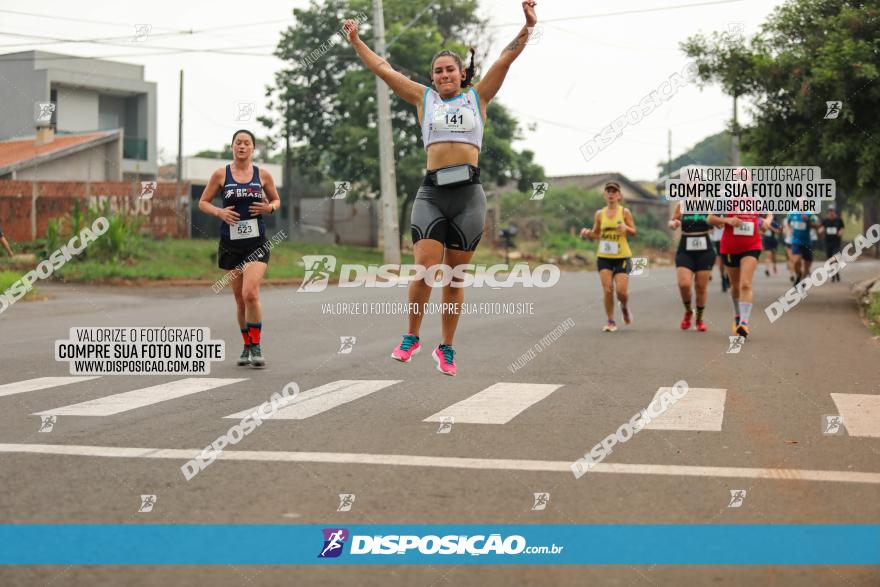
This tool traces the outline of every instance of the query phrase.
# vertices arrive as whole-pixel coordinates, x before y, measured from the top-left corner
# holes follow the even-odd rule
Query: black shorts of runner
[[[803,260],[811,262],[813,261],[813,250],[811,246],[802,244],[794,243],[792,246],[792,255],[800,256]]]
[[[632,265],[631,258],[624,258],[614,259],[599,257],[597,259],[597,267],[598,271],[609,270],[615,275],[622,273],[625,274],[629,274],[632,269]]]
[[[763,250],[768,251],[775,251],[778,247],[778,240],[774,237],[770,237],[764,236],[766,237],[762,237],[762,244]]]
[[[679,243],[675,258],[675,266],[686,268],[694,272],[701,271],[711,271],[714,265],[716,257],[714,247],[710,245],[708,236],[687,237],[687,235],[683,235]],[[688,237],[693,242],[694,239],[701,239],[705,244],[703,249],[697,250],[687,250]]]
[[[841,251],[841,245],[838,241],[837,243],[826,243],[826,258],[830,258]]]
[[[423,239],[435,240],[443,244],[445,248],[466,251],[475,251],[481,239],[486,218],[486,196],[480,183],[478,175],[467,184],[439,187],[432,184],[430,173],[425,176],[412,205],[410,230],[413,244]]]
[[[218,252],[218,266],[223,270],[243,269],[244,265],[249,262],[262,262],[268,264],[270,256],[270,250],[264,237],[259,239],[254,239],[256,243],[238,244],[232,244],[227,241],[220,241]]]
[[[734,254],[722,254],[722,260],[725,266],[736,268],[740,267],[741,260],[746,257],[752,257],[757,260],[760,259],[761,250],[751,250],[742,253]]]

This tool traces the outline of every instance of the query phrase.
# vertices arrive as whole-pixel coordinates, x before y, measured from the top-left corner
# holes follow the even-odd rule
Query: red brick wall
[[[76,199],[81,200],[81,205],[91,205],[103,209],[104,202],[109,202],[111,214],[136,214],[142,218],[144,232],[157,238],[185,236],[186,232],[184,222],[178,223],[176,211],[176,183],[159,183],[152,199],[139,199],[140,184],[129,182],[41,182],[36,182],[36,212],[37,238],[44,236],[49,220],[67,215],[72,210]],[[32,240],[32,195],[35,182],[25,181],[0,181],[0,228],[13,240]],[[181,193],[189,194],[189,184],[181,185]]]

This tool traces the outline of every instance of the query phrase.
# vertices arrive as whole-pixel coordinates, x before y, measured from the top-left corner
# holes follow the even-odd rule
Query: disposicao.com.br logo
[[[318,558],[335,558],[342,554],[346,542],[350,537],[350,547],[348,551],[349,555],[405,555],[409,554],[432,555],[469,555],[474,556],[489,555],[560,554],[565,547],[554,544],[549,546],[528,546],[525,537],[514,533],[503,538],[501,534],[493,533],[488,535],[418,535],[414,534],[364,535],[349,535],[349,531],[344,528],[323,529],[323,546]]]
[[[559,267],[551,264],[543,264],[531,269],[527,263],[519,263],[512,266],[505,264],[484,265],[462,264],[454,267],[444,264],[438,264],[427,267],[416,264],[390,264],[378,265],[342,264],[339,268],[339,287],[368,287],[385,288],[408,285],[411,281],[424,280],[432,287],[476,287],[509,288],[514,286],[546,288],[557,284],[560,277]],[[310,293],[324,291],[336,266],[336,257],[331,255],[305,255],[302,260],[305,271],[303,282],[297,291]]]

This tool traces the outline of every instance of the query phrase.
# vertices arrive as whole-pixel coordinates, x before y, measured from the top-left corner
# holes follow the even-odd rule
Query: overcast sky
[[[587,162],[579,148],[687,63],[677,45],[693,33],[727,30],[730,23],[742,23],[746,35],[752,35],[780,0],[739,0],[709,3],[699,0],[567,1],[543,0],[536,7],[542,34],[515,62],[498,97],[525,124],[537,125],[517,147],[532,149],[549,175],[619,171],[633,179],[656,179],[658,161],[666,159],[668,129],[672,130],[673,157],[724,128],[731,114],[731,100],[716,87],[700,90],[692,84],[683,88],[643,120],[625,128],[622,136]],[[0,0],[0,53],[37,49],[86,56],[101,56],[145,66],[145,78],[158,84],[158,142],[168,159],[177,156],[178,74],[185,70],[184,154],[221,147],[237,127],[260,129],[259,124],[236,121],[236,102],[254,102],[259,116],[265,107],[264,90],[283,63],[271,55],[282,30],[293,23],[292,8],[308,6],[307,0],[243,2],[230,0],[125,2],[101,0],[47,0],[27,5],[18,0]],[[520,3],[515,0],[481,0],[481,13],[487,16],[495,39],[491,54],[496,56],[524,22]],[[113,41],[121,46],[80,43],[52,43],[23,35],[66,39],[127,38]],[[167,47],[252,53],[247,55],[187,51],[155,56]],[[136,25],[150,25],[150,35],[133,43]],[[707,4],[663,11],[657,8],[690,4]],[[176,32],[189,29],[211,31],[190,35]],[[386,11],[386,25],[400,19]],[[740,106],[740,116],[748,121],[748,108]],[[489,66],[478,63],[478,74]],[[18,13],[52,16],[47,19]]]

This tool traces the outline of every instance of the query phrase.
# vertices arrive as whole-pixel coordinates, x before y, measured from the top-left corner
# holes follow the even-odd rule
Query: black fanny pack
[[[480,184],[480,169],[470,164],[457,165],[440,168],[426,173],[423,184],[432,186],[445,188],[473,184]]]

